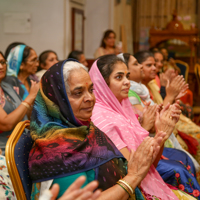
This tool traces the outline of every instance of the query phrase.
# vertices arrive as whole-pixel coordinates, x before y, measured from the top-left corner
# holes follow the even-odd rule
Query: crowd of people
[[[28,160],[29,172],[32,182],[31,200],[39,199],[60,200],[68,199],[81,200],[105,200],[109,199],[122,200],[130,199],[145,200],[174,200],[178,199],[185,200],[200,199],[200,128],[192,121],[191,106],[180,100],[184,96],[189,87],[176,65],[167,65],[168,60],[164,51],[155,50],[151,51],[140,51],[132,55],[128,53],[123,53],[121,49],[115,45],[116,34],[111,30],[107,30],[104,35],[99,48],[95,53],[95,61],[89,69],[88,64],[83,52],[74,50],[63,61],[59,61],[57,54],[52,50],[46,50],[38,56],[34,49],[23,43],[17,42],[10,44],[6,50],[5,55],[0,51],[0,147],[1,151],[0,160],[0,199],[16,199],[13,187],[7,171],[5,159],[5,147],[8,139],[16,125],[21,121],[30,119],[30,135],[33,142]]]

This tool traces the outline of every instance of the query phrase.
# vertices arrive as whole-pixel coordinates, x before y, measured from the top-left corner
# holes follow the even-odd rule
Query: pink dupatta
[[[136,150],[137,148],[149,133],[141,127],[133,111],[130,103],[128,98],[123,100],[121,104],[119,102],[109,88],[97,67],[97,61],[95,61],[89,73],[92,81],[94,84],[94,91],[96,99],[96,103],[93,111],[92,120],[95,125],[106,134],[107,134],[119,150],[126,147],[130,150],[131,149]],[[165,183],[153,165],[150,168],[148,173],[141,183],[141,187],[144,192],[149,195],[150,198],[154,199],[153,195],[160,198],[163,200],[176,200],[178,199],[175,195]]]

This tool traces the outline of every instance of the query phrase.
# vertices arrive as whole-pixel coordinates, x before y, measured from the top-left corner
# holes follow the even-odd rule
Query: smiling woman
[[[28,119],[26,115],[29,111],[30,109],[30,105],[33,103],[38,91],[39,87],[39,85],[33,82],[30,91],[30,93],[26,98],[24,102],[22,102],[20,97],[16,92],[5,80],[7,68],[7,63],[2,53],[0,51],[0,129],[3,133],[0,134],[0,147],[2,150],[3,155],[6,152],[4,152],[7,140],[8,140],[8,136],[12,133],[13,128],[22,120],[24,120]],[[17,82],[18,81],[16,77],[12,77],[13,80]]]
[[[29,165],[30,175],[33,182],[32,189],[32,199],[39,195],[45,188],[49,188],[52,184],[57,183],[60,187],[59,198],[75,179],[82,175],[86,176],[86,181],[84,185],[94,180],[98,180],[99,186],[103,191],[97,200],[106,200],[111,199],[120,200],[135,199],[144,200],[143,196],[137,186],[146,175],[151,164],[155,159],[159,150],[158,143],[154,140],[147,137],[135,152],[131,152],[128,163],[120,152],[108,137],[91,122],[92,111],[95,103],[95,97],[93,91],[93,84],[87,71],[83,65],[72,59],[69,59],[58,63],[51,67],[43,76],[41,80],[41,86],[34,105],[30,126],[31,136],[34,142],[29,155]],[[109,79],[111,86],[114,81],[118,82],[121,95],[127,94],[128,85],[127,82],[128,71],[125,64],[119,59],[123,66],[118,69],[117,74],[113,73],[113,79]],[[165,136],[161,133],[160,140]]]

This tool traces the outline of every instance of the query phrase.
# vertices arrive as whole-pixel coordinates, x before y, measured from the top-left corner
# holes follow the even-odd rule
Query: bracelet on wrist
[[[30,109],[31,108],[29,104],[28,103],[23,101],[23,102],[20,103],[26,107],[26,108]]]
[[[31,108],[33,106],[28,102],[24,100],[23,102],[27,103]]]
[[[127,183],[126,185],[123,181],[122,183],[120,180],[117,182],[118,185],[124,189],[129,196],[129,200],[135,200],[136,199],[135,196],[134,192],[132,193],[133,190],[130,185],[129,184],[129,188],[127,185]],[[131,190],[129,189],[131,188]]]

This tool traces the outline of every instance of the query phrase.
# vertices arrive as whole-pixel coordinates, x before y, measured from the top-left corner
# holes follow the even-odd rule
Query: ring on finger
[[[170,119],[172,119],[172,116],[169,116]]]

